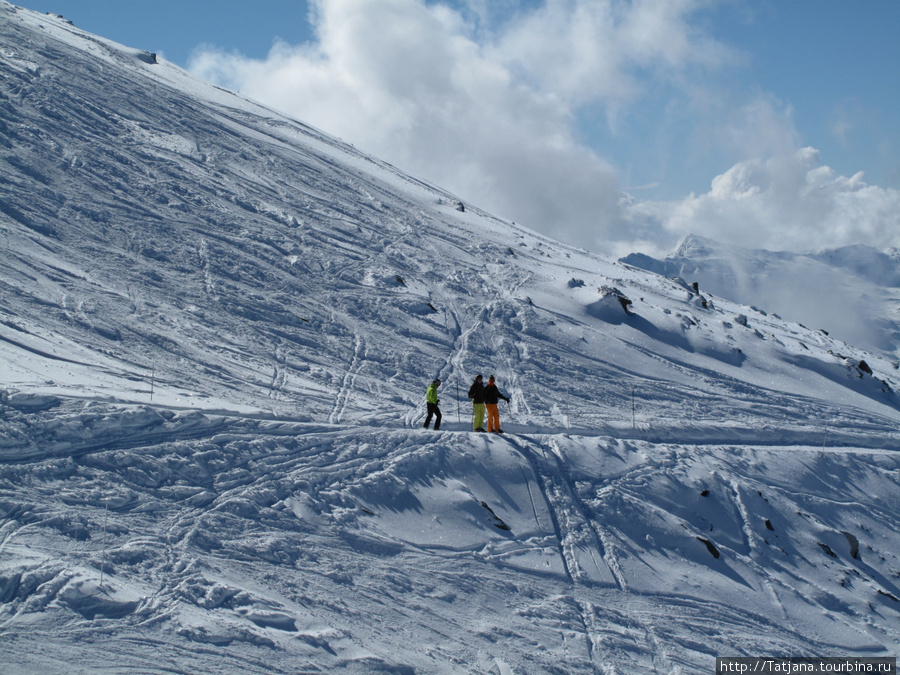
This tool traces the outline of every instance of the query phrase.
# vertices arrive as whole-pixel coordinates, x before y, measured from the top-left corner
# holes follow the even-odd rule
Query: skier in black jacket
[[[500,392],[495,383],[495,378],[491,374],[488,385],[484,389],[484,399],[488,417],[487,428],[487,432],[504,433],[500,427],[498,405],[499,399],[507,400],[508,404],[511,400]]]
[[[473,411],[474,415],[473,428],[474,432],[485,432],[484,428],[485,408],[484,388],[482,375],[478,374],[469,389],[468,396],[473,401]]]

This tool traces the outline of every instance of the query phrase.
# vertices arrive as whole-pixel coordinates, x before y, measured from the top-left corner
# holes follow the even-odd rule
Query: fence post
[[[103,553],[101,563],[101,568],[100,587],[102,588],[104,580],[105,567],[107,552],[106,538],[108,515],[108,511],[109,497],[105,497],[104,500],[106,502],[103,529],[102,543]]]

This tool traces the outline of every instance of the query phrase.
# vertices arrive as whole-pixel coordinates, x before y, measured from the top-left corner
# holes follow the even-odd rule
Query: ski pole
[[[102,588],[104,581],[104,577],[107,553],[106,537],[108,516],[109,497],[104,497],[105,505],[105,511],[103,525],[103,536],[102,541],[103,551],[101,563],[101,573],[99,586]]]

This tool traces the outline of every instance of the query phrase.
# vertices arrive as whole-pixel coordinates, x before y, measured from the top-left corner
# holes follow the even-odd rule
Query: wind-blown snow
[[[893,249],[883,252],[867,246],[858,245],[806,254],[745,249],[724,245],[692,234],[685,239],[674,254],[661,261],[638,253],[627,256],[621,261],[667,276],[681,276],[698,282],[704,289],[733,301],[761,307],[812,327],[826,329],[830,334],[861,347],[881,351],[895,360],[900,351],[900,252]]]
[[[0,375],[7,393],[0,429],[0,652],[5,671],[554,673],[711,672],[716,655],[889,656],[900,647],[900,597],[897,372],[887,358],[659,276],[560,244],[498,219],[293,120],[194,79],[165,61],[85,33],[62,20],[0,4],[0,224],[5,252],[0,272]],[[506,436],[471,434],[467,388],[476,372],[493,373],[513,403],[501,410]],[[442,431],[423,431],[425,386],[441,377]]]

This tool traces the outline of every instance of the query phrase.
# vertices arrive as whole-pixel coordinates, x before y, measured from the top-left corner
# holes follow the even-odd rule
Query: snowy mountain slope
[[[758,306],[813,327],[824,329],[835,336],[859,346],[883,352],[896,360],[900,348],[900,254],[895,250],[884,252],[860,245],[808,254],[743,249],[724,245],[693,234],[685,239],[674,254],[661,261],[642,254],[628,255],[621,261],[665,276],[686,278],[697,282],[712,293],[740,303]]]
[[[787,346],[773,350],[776,359],[795,360],[793,345],[803,339],[816,360],[845,365],[826,351],[847,352],[845,347],[761,316],[743,327],[732,322],[743,309],[716,302],[714,310],[677,285],[568,248],[473,210],[457,211],[457,201],[298,124],[196,82],[170,65],[152,63],[49,17],[28,33],[27,12],[7,10],[6,139],[3,204],[9,246],[6,341],[31,355],[53,352],[42,329],[96,352],[102,368],[86,357],[61,367],[82,382],[93,370],[116,379],[132,400],[148,403],[151,378],[155,396],[211,397],[227,387],[228,400],[290,413],[302,397],[304,415],[334,423],[351,412],[373,419],[407,421],[409,409],[420,404],[422,383],[437,375],[466,384],[476,370],[493,369],[517,395],[515,411],[546,416],[550,401],[594,411],[597,401],[568,391],[589,393],[587,370],[618,374],[605,388],[614,408],[634,385],[657,408],[672,397],[656,390],[678,386],[681,399],[700,398],[703,371],[712,367],[716,386],[730,393],[729,378],[768,386],[773,337]],[[633,298],[636,317],[630,322],[598,305],[602,286],[615,286]],[[876,382],[865,381],[855,388],[875,406],[895,405]],[[818,372],[809,384],[780,382],[773,389],[818,397]],[[868,357],[880,380],[894,376],[892,366]],[[572,358],[589,368],[556,367]],[[855,380],[836,375],[841,392]],[[74,51],[65,40],[80,40]]]
[[[96,404],[6,419],[17,434],[35,434],[53,456],[5,463],[3,474],[3,647],[5,662],[19,665],[9,672],[68,672],[62,661],[93,671],[111,663],[146,672],[635,672],[705,672],[716,655],[789,654],[887,655],[896,653],[898,632],[897,463],[893,452],[813,445],[764,447],[752,444],[664,444],[640,440],[536,434],[503,438],[352,426],[311,425],[183,413],[172,416],[144,408],[128,412]]]
[[[304,125],[196,80],[170,64],[80,31],[63,20],[0,4],[0,220],[5,246],[0,275],[0,375],[9,394],[0,431],[0,654],[12,672],[130,669],[146,672],[708,672],[716,655],[793,654],[876,656],[896,654],[900,639],[896,369],[886,358],[636,268],[576,250],[488,215]],[[502,410],[507,437],[470,434],[466,390],[475,372],[494,372],[513,403]],[[443,379],[444,432],[422,431],[424,387],[436,375]]]

